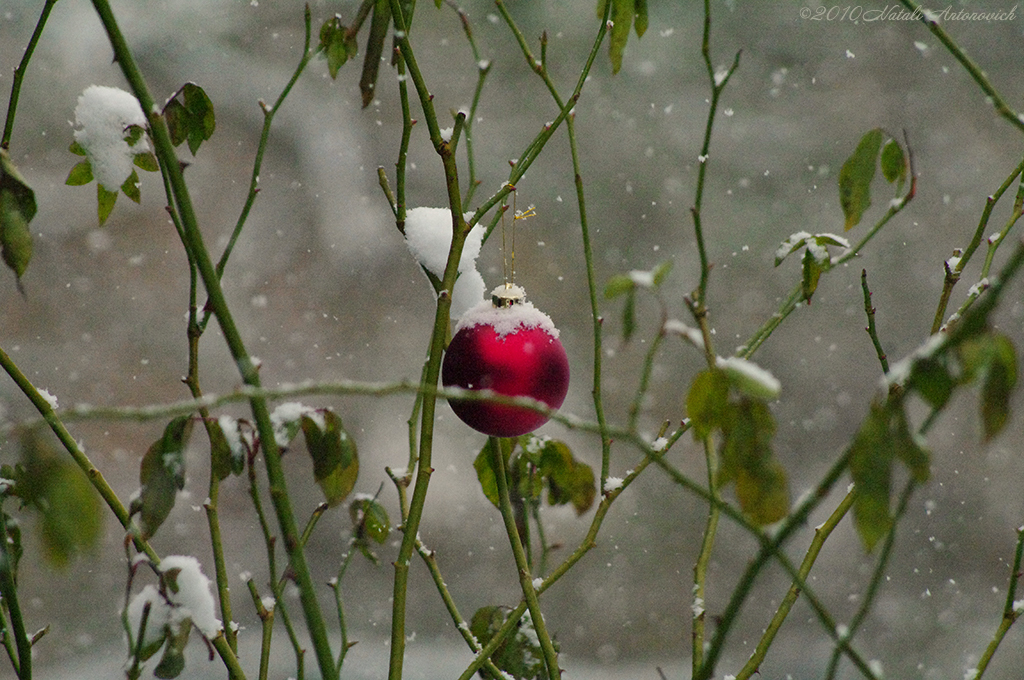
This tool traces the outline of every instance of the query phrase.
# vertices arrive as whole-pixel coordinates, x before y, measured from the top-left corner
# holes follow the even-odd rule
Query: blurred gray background
[[[926,339],[943,280],[943,260],[969,241],[986,200],[1021,159],[1021,135],[998,117],[960,66],[918,22],[809,21],[799,11],[822,3],[714,2],[713,64],[725,68],[742,48],[741,65],[722,98],[711,149],[703,215],[713,269],[709,299],[719,354],[728,354],[773,313],[800,276],[797,261],[773,268],[774,248],[793,231],[842,231],[835,176],[863,133],[876,126],[909,138],[919,179],[918,196],[849,266],[824,276],[812,305],[795,312],[755,357],[782,380],[776,448],[796,496],[814,484],[856,430],[878,386],[880,371],[865,325],[859,276],[867,268],[882,342],[891,359],[904,356]],[[276,119],[261,176],[261,192],[223,282],[266,386],[312,379],[395,380],[418,377],[433,318],[431,291],[405,248],[376,180],[379,165],[393,178],[401,123],[394,70],[382,63],[377,100],[361,111],[357,83],[361,57],[332,81],[322,60],[313,61]],[[25,80],[10,154],[38,196],[34,253],[22,299],[5,269],[0,300],[0,346],[62,404],[141,405],[185,398],[187,267],[156,176],[143,176],[141,207],[121,197],[106,227],[96,227],[94,187],[63,186],[76,157],[67,152],[77,95],[92,83],[126,87],[89,2],[58,2]],[[967,390],[932,430],[933,479],[913,497],[879,598],[855,645],[894,678],[960,679],[974,665],[1000,621],[1017,527],[1024,523],[1021,417],[990,445],[980,446],[976,396]],[[700,55],[700,3],[652,2],[649,32],[630,39],[621,73],[613,77],[603,50],[576,110],[598,280],[671,259],[675,266],[663,289],[670,316],[687,320],[683,297],[698,283],[697,256],[690,215],[709,90]],[[705,508],[652,468],[617,501],[591,554],[543,598],[548,622],[562,646],[566,678],[631,678],[688,678],[690,588]],[[181,150],[207,243],[219,255],[244,201],[262,119],[257,100],[274,101],[302,54],[302,4],[267,0],[132,0],[114,6],[157,100],[191,80],[204,87],[216,107],[217,131],[194,159]],[[517,280],[559,326],[575,374],[563,411],[593,418],[589,307],[568,144],[561,131],[519,184],[521,202],[536,204],[538,217],[518,225]],[[103,546],[62,573],[39,567],[39,548],[31,541],[20,577],[30,628],[52,627],[35,652],[38,678],[119,677],[125,653],[119,621],[126,573],[120,529],[110,517]],[[431,492],[421,530],[466,618],[482,605],[518,602],[514,567],[498,514],[478,489],[471,462],[485,440],[441,408]],[[493,64],[474,128],[479,191],[473,209],[507,178],[508,164],[558,111],[489,2],[464,3],[483,53]],[[380,549],[381,568],[357,559],[344,580],[350,639],[360,640],[346,661],[346,678],[385,678],[395,538]],[[412,40],[441,114],[470,104],[477,70],[454,11],[421,1]],[[303,399],[335,407],[358,442],[363,467],[357,491],[376,493],[388,467],[405,466],[410,397]],[[593,0],[508,3],[533,47],[546,29],[549,67],[564,96],[570,92],[597,28]],[[456,678],[469,657],[420,563],[411,578],[408,678]],[[946,26],[1013,106],[1023,106],[1019,56],[1024,25],[1019,13],[1011,22],[950,22]],[[124,499],[138,487],[138,462],[164,423],[76,423],[72,431]],[[605,302],[605,393],[611,421],[623,424],[646,346],[658,327],[658,307],[642,297],[638,335],[626,346],[618,338],[621,301]],[[873,566],[846,520],[825,547],[810,581],[841,623],[855,612]],[[798,603],[760,672],[765,680],[820,678],[832,648],[809,609]],[[202,503],[208,478],[199,436],[193,440],[187,489],[153,544],[161,554],[194,553],[212,574]],[[243,479],[231,478],[220,492],[230,572],[266,580],[266,559]],[[702,359],[693,349],[670,341],[659,356],[641,427],[653,437],[662,420],[679,421],[687,385]],[[718,676],[740,669],[789,584],[774,567],[763,574],[728,645]],[[746,534],[723,521],[708,587],[708,612],[719,613],[755,546]],[[40,2],[3,0],[0,11],[0,101],[7,102],[12,74],[37,18]],[[409,160],[409,205],[441,206],[445,200],[440,164],[418,125]],[[350,530],[346,512],[325,516],[308,547],[315,580],[335,575]],[[203,389],[222,394],[240,382],[213,324],[202,342]],[[545,508],[549,537],[566,556],[582,537],[591,518]],[[285,459],[297,512],[304,517],[320,499],[303,453]],[[255,668],[259,625],[240,580],[232,582],[247,668]],[[985,678],[1019,678],[1024,656],[1020,630],[1012,629]],[[568,441],[578,457],[600,467],[597,438],[549,424],[541,432]],[[0,378],[0,421],[13,422],[34,416],[12,381]],[[1000,328],[1022,346],[1022,284],[1016,283],[999,317]],[[701,479],[701,455],[686,437],[669,455],[673,463]],[[486,243],[479,266],[490,287],[501,282],[499,239]],[[337,11],[348,23],[358,3],[313,1],[314,30]],[[195,640],[185,678],[222,677]],[[879,181],[872,210],[851,237],[855,239],[880,215],[891,195]],[[639,460],[633,449],[616,446],[611,471],[620,477]],[[980,251],[952,296],[954,310],[979,275]],[[1011,9],[999,0],[952,3],[974,10]],[[811,535],[808,529],[788,545],[798,561]],[[1002,228],[1010,207],[998,205],[987,232]],[[380,495],[395,518],[398,504],[389,481]],[[292,652],[282,645],[278,677],[287,677]],[[15,458],[10,442],[0,449],[0,462]]]

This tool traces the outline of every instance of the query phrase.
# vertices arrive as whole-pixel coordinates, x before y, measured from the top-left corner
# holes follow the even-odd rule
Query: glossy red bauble
[[[555,409],[561,406],[567,393],[569,381],[569,367],[566,353],[549,318],[528,303],[522,302],[506,308],[494,308],[485,303],[469,311],[461,320],[445,356],[442,368],[442,382],[445,387],[460,387],[472,390],[488,389],[504,395],[531,397]],[[519,436],[535,430],[548,420],[545,415],[520,407],[476,401],[450,399],[449,403],[458,417],[471,427],[485,434],[501,437]]]

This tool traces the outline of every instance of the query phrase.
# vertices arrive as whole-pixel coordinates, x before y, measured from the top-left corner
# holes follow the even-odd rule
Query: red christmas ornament
[[[506,284],[493,291],[491,302],[483,302],[469,310],[459,321],[442,365],[442,382],[445,387],[459,387],[471,390],[488,389],[503,395],[531,397],[555,409],[561,406],[568,391],[569,371],[567,355],[558,338],[558,332],[548,316],[525,300],[522,288]],[[449,404],[458,417],[472,428],[490,436],[513,437],[533,431],[549,419],[545,415],[519,407],[475,401],[450,399]]]

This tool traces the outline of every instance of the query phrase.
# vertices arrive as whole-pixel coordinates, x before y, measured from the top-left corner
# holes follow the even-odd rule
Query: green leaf
[[[488,441],[474,460],[474,467],[483,492],[489,501],[496,507],[500,507],[496,473],[493,466],[492,455],[489,442]],[[507,467],[511,454],[511,446],[505,443],[509,440],[501,439],[501,449]]]
[[[615,275],[610,278],[606,284],[604,292],[605,299],[611,299],[635,289],[635,284],[631,278],[625,275]]]
[[[660,286],[672,268],[673,264],[671,260],[667,260],[660,263],[652,270],[653,285],[656,287]]]
[[[130,199],[138,204],[141,200],[141,196],[138,176],[134,168],[129,176],[121,186],[121,191]]]
[[[621,68],[624,52],[629,36],[630,28],[632,24],[635,10],[634,0],[609,0],[612,2],[611,19],[613,23],[610,34],[609,53],[613,74],[617,74]],[[598,5],[599,17],[603,18],[608,0],[600,0]]]
[[[176,147],[187,140],[191,154],[195,155],[203,141],[209,140],[215,130],[215,116],[212,102],[201,87],[190,82],[182,86],[178,93],[168,102],[163,111],[170,133],[172,144]]]
[[[350,515],[353,525],[353,532],[357,540],[364,540],[369,539],[379,544],[383,544],[386,540],[391,528],[389,518],[385,509],[375,498],[359,497],[352,501],[349,507]]]
[[[101,184],[97,183],[97,211],[100,225],[102,226],[108,218],[114,207],[118,195],[118,191],[109,191]]]
[[[344,500],[353,489],[358,475],[358,458],[355,444],[343,427],[341,420],[334,412],[328,409],[317,410],[318,416],[303,414],[300,420],[308,450],[313,460],[314,479],[320,486],[329,505],[333,507]]]
[[[277,406],[271,414],[271,421],[273,425],[277,445],[282,448],[289,446],[292,441],[301,429],[301,416],[314,410],[297,402],[289,402]]]
[[[37,208],[34,192],[21,176],[5,149],[0,149],[0,255],[7,266],[13,270],[19,280],[25,272],[32,255],[32,242],[29,224],[37,212]]]
[[[871,204],[870,197],[870,185],[875,173],[877,160],[883,137],[883,132],[879,127],[870,131],[863,136],[854,152],[843,164],[838,177],[840,201],[845,218],[844,230],[848,230],[859,223],[863,214]]]
[[[768,474],[765,470],[772,458],[771,441],[776,430],[775,422],[767,405],[763,400],[745,397],[728,405],[722,426],[721,463],[717,482],[720,487],[733,480],[738,480],[744,474],[755,479],[767,478]]]
[[[890,436],[889,419],[889,406],[872,403],[871,409],[854,440],[850,454],[850,470],[854,483],[855,498],[853,507],[855,527],[867,551],[871,551],[879,540],[891,529],[893,521],[890,512],[891,478],[892,464],[895,452]]]
[[[69,173],[66,179],[65,184],[69,186],[79,186],[87,184],[94,180],[91,165],[88,160],[83,160],[75,165]]]
[[[649,24],[648,11],[648,5],[647,0],[635,0],[635,13],[634,26],[637,37],[639,38],[643,36],[647,29]]]
[[[790,501],[786,471],[775,459],[769,459],[760,465],[739,469],[736,480],[736,491],[742,512],[755,524],[766,525],[774,523],[784,518],[788,513]]]
[[[801,231],[792,234],[780,244],[776,251],[775,260],[775,267],[779,266],[787,257],[807,245],[807,240],[812,236],[807,232]]]
[[[210,441],[211,457],[211,471],[218,480],[222,481],[232,474],[232,463],[233,459],[231,447],[219,421],[214,421],[206,425]]]
[[[327,58],[329,73],[332,79],[336,79],[339,70],[349,59],[358,53],[358,45],[354,37],[348,37],[348,28],[341,23],[340,17],[336,15],[323,23],[320,33],[320,49]]]
[[[710,435],[712,431],[721,427],[724,421],[728,406],[729,380],[724,372],[716,369],[703,371],[695,376],[686,399],[686,411],[696,440],[702,440]]]
[[[568,445],[558,440],[550,440],[545,443],[541,453],[539,472],[548,483],[548,504],[553,505],[563,505],[571,503],[578,516],[589,510],[593,503],[597,491],[594,472],[592,468],[574,457]]]
[[[944,407],[952,393],[955,383],[944,363],[935,357],[922,357],[915,360],[912,365],[911,373],[907,382],[907,387],[914,390],[934,409],[940,409]]]
[[[1012,343],[1005,335],[993,335],[992,344],[991,361],[985,375],[981,390],[981,416],[984,440],[989,441],[1003,430],[1008,420],[1010,399],[1017,380],[1017,368],[1016,353]]]
[[[371,21],[362,71],[359,83],[363,109],[372,102],[374,98],[379,68],[389,27],[391,23],[391,8],[389,0],[376,0]]]
[[[192,626],[187,619],[179,625],[176,631],[168,630],[163,656],[153,673],[155,677],[164,680],[172,680],[180,675],[185,666],[184,650],[187,645]]]
[[[103,516],[99,497],[82,471],[63,456],[39,430],[25,430],[20,441],[22,461],[14,470],[8,468],[5,475],[12,474],[15,481],[14,495],[18,496],[24,504],[39,511],[39,528],[45,559],[53,566],[64,569],[77,554],[95,547],[102,533]]]
[[[16,199],[6,190],[0,187],[0,255],[7,266],[12,269],[19,280],[24,274],[31,259],[33,247],[31,234],[25,214],[20,208]]]
[[[816,290],[823,269],[809,250],[805,250],[802,260],[802,280],[801,280],[803,300],[810,303],[813,295]]]
[[[148,172],[154,172],[159,170],[159,165],[154,153],[147,151],[135,155],[133,161],[136,166]]]
[[[930,476],[930,456],[919,437],[912,432],[906,418],[904,408],[893,408],[890,424],[890,440],[893,442],[895,457],[905,464],[917,482],[923,483],[927,481]]]
[[[87,155],[85,148],[80,145],[76,140],[71,142],[69,147],[69,151],[74,154],[83,157]]]
[[[132,505],[132,514],[141,513],[142,532],[145,539],[152,537],[165,520],[174,506],[177,492],[184,488],[185,480],[185,451],[193,423],[191,416],[178,416],[167,425],[162,436],[151,445],[141,462],[140,471],[141,493]]]
[[[622,328],[623,342],[628,343],[635,331],[636,323],[636,297],[635,288],[628,292],[623,309]]]
[[[907,172],[907,163],[903,150],[899,144],[895,139],[891,139],[884,144],[882,149],[880,163],[883,175],[888,183],[897,182],[897,189],[901,189],[905,181]]]

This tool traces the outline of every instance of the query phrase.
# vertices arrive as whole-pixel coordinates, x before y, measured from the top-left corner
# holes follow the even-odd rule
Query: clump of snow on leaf
[[[781,391],[781,383],[769,371],[746,359],[735,357],[724,358],[718,357],[716,361],[717,366],[724,371],[734,385],[742,392],[750,396],[762,398],[767,400],[777,398]]]
[[[160,564],[161,571],[172,578],[176,590],[169,586],[167,595],[174,613],[172,620],[182,621],[187,617],[208,638],[214,638],[222,629],[221,621],[216,618],[214,599],[211,592],[209,579],[204,575],[197,558],[189,556],[172,555],[164,558]]]
[[[143,614],[148,603],[150,610],[146,622],[145,638],[142,643],[142,647],[148,647],[162,641],[165,636],[165,627],[171,620],[171,607],[154,585],[146,585],[131,601],[128,607],[127,614],[133,637],[137,641]]]
[[[452,212],[446,208],[417,207],[408,210],[406,214],[405,230],[406,244],[414,258],[426,269],[439,279],[443,277],[451,244],[453,229]],[[476,261],[482,248],[483,228],[475,227],[467,236],[458,268],[460,274],[452,293],[451,317],[457,318],[483,298],[485,287],[482,277],[476,269]]]
[[[133,635],[137,637],[147,603],[149,609],[143,646],[154,644],[163,639],[167,626],[176,631],[183,625],[195,625],[206,638],[213,638],[223,630],[221,621],[216,618],[214,600],[210,587],[210,580],[203,574],[197,558],[189,556],[172,555],[164,558],[158,567],[164,576],[166,588],[163,593],[155,585],[147,585],[133,598],[128,607],[128,619]]]
[[[437,277],[443,276],[451,244],[453,225],[451,210],[445,208],[417,207],[408,210],[406,215],[405,232],[407,246],[417,261]],[[483,229],[474,229],[468,234],[458,268],[461,273],[475,269],[475,263],[481,249],[483,233]]]
[[[147,122],[138,100],[131,94],[118,88],[91,85],[79,97],[75,112],[75,121],[78,128],[74,133],[75,140],[84,148],[96,181],[110,191],[117,191],[133,171],[134,156],[149,149],[148,142],[144,137],[132,148],[126,140],[126,129],[132,125],[145,127]]]
[[[557,339],[560,333],[549,316],[535,307],[532,303],[525,300],[507,307],[495,307],[490,300],[479,303],[462,315],[454,331],[453,335],[465,328],[470,328],[480,325],[491,325],[499,337],[514,333],[521,329],[538,328],[546,332],[553,338]],[[494,290],[495,294],[505,291],[505,286],[500,286]]]

